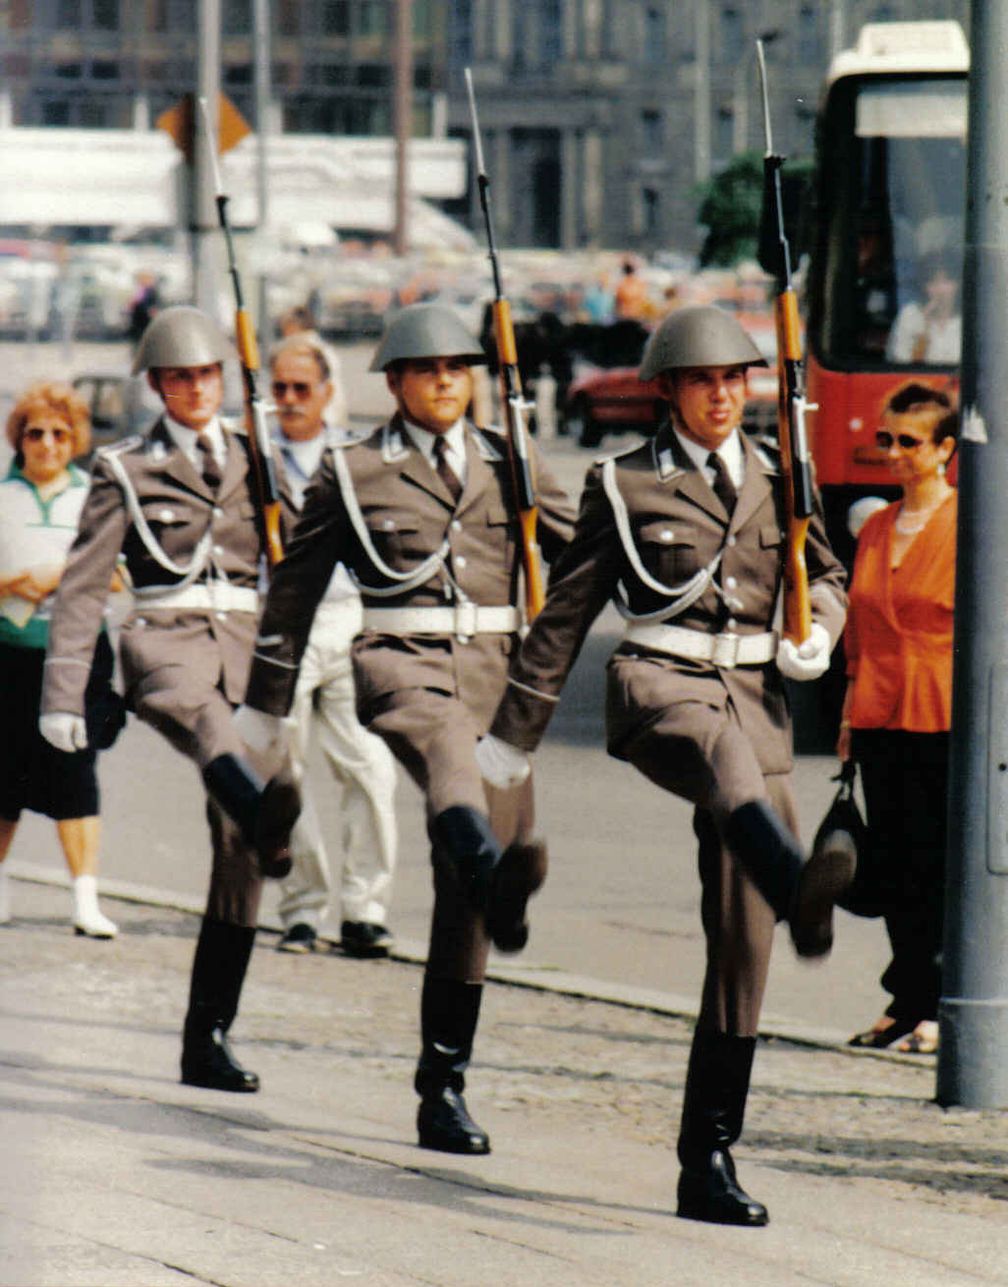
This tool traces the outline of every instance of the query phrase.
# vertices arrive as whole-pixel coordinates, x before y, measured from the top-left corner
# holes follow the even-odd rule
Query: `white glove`
[[[825,673],[829,666],[831,647],[828,632],[820,623],[813,623],[809,637],[798,646],[788,639],[782,638],[779,644],[776,661],[777,666],[782,675],[794,681],[803,682],[817,679]]]
[[[86,749],[88,742],[85,720],[82,716],[64,712],[52,712],[40,715],[38,726],[39,731],[45,740],[59,751],[70,753]]]
[[[491,734],[487,734],[478,741],[475,754],[476,761],[483,778],[493,786],[502,789],[507,789],[518,785],[525,781],[531,770],[530,760],[527,754]]]
[[[237,708],[232,717],[232,726],[246,746],[253,751],[263,754],[286,750],[288,741],[289,725],[285,718],[268,714],[257,709],[243,704]]]

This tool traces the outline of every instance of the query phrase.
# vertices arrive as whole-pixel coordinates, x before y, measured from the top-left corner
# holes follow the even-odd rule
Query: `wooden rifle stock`
[[[281,527],[282,510],[265,404],[257,391],[260,360],[254,328],[244,303],[242,288],[227,211],[228,198],[223,188],[206,100],[201,97],[199,101],[213,171],[216,193],[215,199],[219,223],[225,242],[228,264],[236,304],[235,319],[236,344],[243,376],[246,428],[258,502],[260,525],[269,571],[283,559]]]
[[[472,122],[478,186],[488,243],[488,252],[494,280],[495,296],[492,307],[495,342],[497,350],[502,402],[515,500],[519,523],[524,582],[526,619],[530,621],[541,611],[545,598],[541,554],[537,539],[538,512],[535,497],[535,483],[529,449],[526,418],[530,405],[524,398],[521,384],[515,336],[509,303],[504,294],[494,235],[489,196],[489,180],[484,167],[482,144],[471,74],[467,66],[465,73]]]
[[[785,158],[773,151],[765,60],[762,40],[756,42],[762,97],[766,151],[764,158],[764,215],[773,221],[767,254],[771,257],[777,288],[775,303],[778,391],[778,437],[784,488],[786,531],[786,548],[784,565],[783,635],[797,645],[809,637],[812,625],[810,591],[805,553],[810,519],[813,512],[812,481],[806,434],[800,326],[796,294],[792,285],[790,255],[784,224],[780,172]]]

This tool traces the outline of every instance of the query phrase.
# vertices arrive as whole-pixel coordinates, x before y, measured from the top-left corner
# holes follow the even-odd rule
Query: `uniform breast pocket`
[[[643,563],[650,573],[666,584],[673,585],[689,578],[697,571],[700,564],[694,533],[687,528],[669,521],[660,520],[641,525],[637,533],[637,544]]]
[[[384,510],[372,512],[365,517],[370,540],[381,558],[393,566],[418,561],[431,551],[424,548],[418,520],[404,511]]]

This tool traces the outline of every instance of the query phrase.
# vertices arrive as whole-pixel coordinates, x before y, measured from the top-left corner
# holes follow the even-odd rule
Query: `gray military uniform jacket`
[[[90,663],[114,572],[121,555],[136,597],[135,609],[120,633],[120,653],[128,703],[136,707],[138,696],[154,674],[174,675],[173,686],[187,673],[192,680],[220,687],[232,704],[242,700],[255,635],[256,611],[195,611],[145,606],[144,593],[156,588],[221,581],[253,591],[258,585],[262,547],[252,491],[253,483],[245,434],[229,428],[225,435],[227,452],[219,491],[211,491],[159,419],[147,434],[99,451],[95,456],[90,490],[55,601],[47,658],[42,710],[81,713]],[[287,498],[285,518],[289,526],[294,511]]]
[[[731,519],[704,477],[682,450],[668,424],[653,440],[616,458],[607,469],[625,515],[627,533],[646,576],[669,587],[681,587],[720,559],[704,591],[669,623],[704,633],[758,634],[772,630],[781,583],[784,534],[782,477],[774,459],[742,434],[745,475]],[[600,463],[588,475],[574,539],[553,569],[548,600],[512,665],[509,686],[490,730],[511,744],[531,751],[538,745],[591,623],[610,599],[622,599],[634,617],[662,612],[675,601],[648,585],[630,560]],[[792,763],[790,718],[782,678],[773,661],[729,669],[623,643],[609,663],[607,710],[608,749],[619,759],[631,738],[677,703],[693,703],[695,711],[723,710],[730,701],[765,773],[787,773]],[[844,569],[829,548],[819,507],[810,525],[806,552],[814,617],[836,642],[842,629],[846,606]]]
[[[263,617],[247,697],[252,706],[280,715],[289,709],[314,612],[337,560],[342,561],[360,587],[364,608],[442,607],[465,603],[498,607],[517,603],[520,552],[505,439],[497,432],[466,426],[466,479],[457,507],[443,482],[410,441],[397,416],[362,441],[327,451],[304,501],[303,512],[286,555],[273,580]],[[367,724],[386,696],[407,689],[429,689],[458,697],[487,723],[499,699],[516,638],[513,632],[477,634],[467,639],[456,632],[405,635],[366,627],[352,648],[359,714]],[[533,446],[539,508],[539,540],[548,561],[556,556],[573,532],[573,507]]]

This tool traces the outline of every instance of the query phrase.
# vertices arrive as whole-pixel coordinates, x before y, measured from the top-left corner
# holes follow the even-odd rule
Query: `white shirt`
[[[345,440],[349,435],[341,431],[324,429],[313,438],[301,441],[288,440],[281,432],[273,437],[284,461],[287,477],[296,505],[300,511],[310,481],[319,466],[323,453],[327,445]],[[358,597],[358,592],[343,564],[337,563],[321,603],[337,603]]]
[[[736,491],[740,489],[745,477],[745,462],[738,428],[725,439],[717,450],[717,454],[721,457]],[[673,430],[679,443],[692,462],[702,473],[709,485],[713,485],[714,471],[707,463],[707,458],[710,453],[710,449],[685,436],[673,424]]]
[[[457,422],[441,435],[446,442],[445,459],[463,487],[466,479],[465,431],[464,420],[460,418]],[[404,428],[410,439],[436,472],[436,462],[434,446],[435,440],[439,435],[403,419]]]
[[[163,415],[165,425],[174,443],[184,453],[199,475],[202,470],[202,462],[197,444],[198,437],[203,434],[209,441],[213,455],[219,467],[223,470],[227,454],[227,447],[219,417],[215,416],[200,432],[179,423],[166,412]]]

